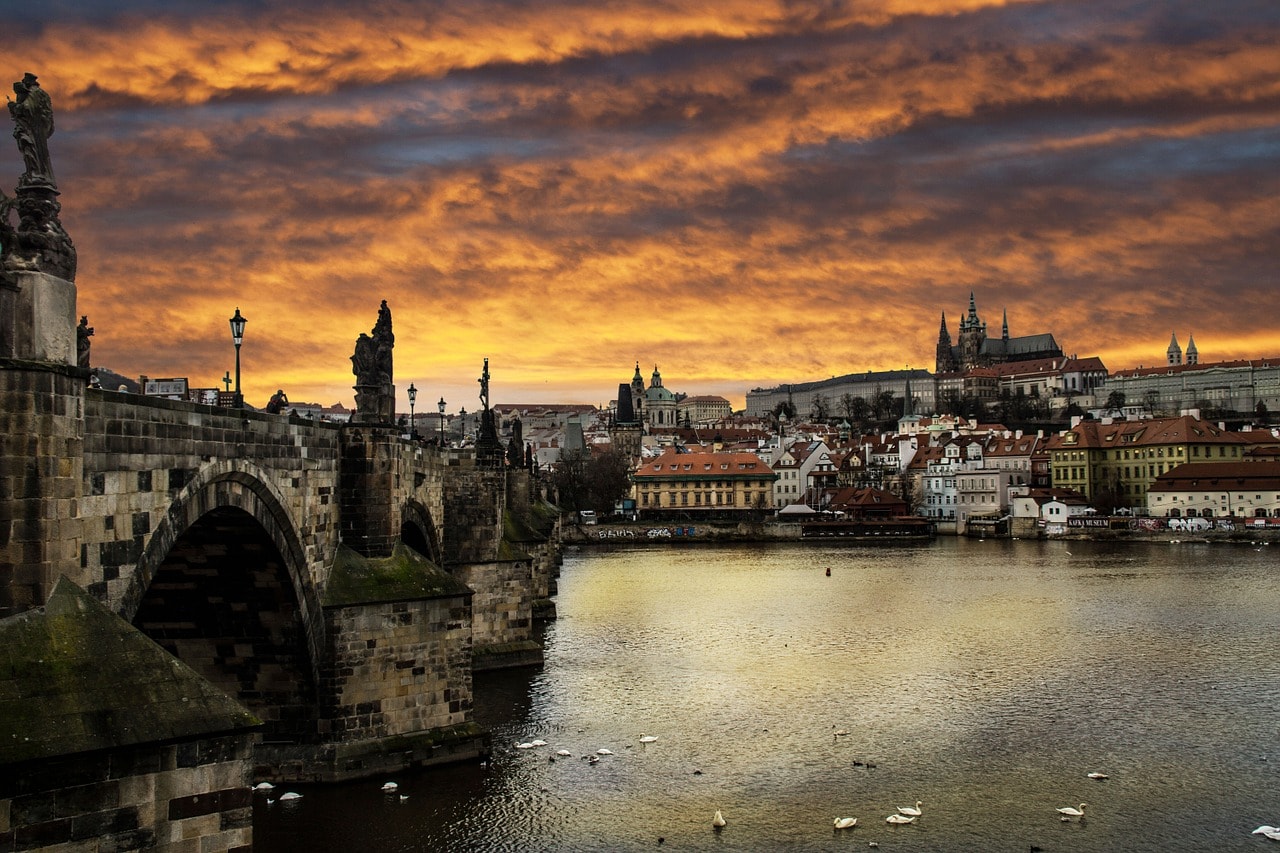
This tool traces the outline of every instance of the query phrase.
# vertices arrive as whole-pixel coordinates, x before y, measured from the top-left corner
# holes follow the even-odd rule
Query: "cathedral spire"
[[[1171,334],[1171,340],[1167,350],[1167,364],[1172,365],[1178,365],[1182,364],[1182,350],[1177,340],[1176,331]]]
[[[1193,335],[1189,335],[1188,344],[1186,351],[1186,363],[1191,365],[1198,364],[1198,350],[1195,344]]]
[[[1004,308],[1002,326],[1002,338],[1006,343],[1009,338],[1009,332],[1007,316],[1007,309]]]

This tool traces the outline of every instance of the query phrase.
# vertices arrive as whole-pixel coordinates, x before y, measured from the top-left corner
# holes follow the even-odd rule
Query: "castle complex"
[[[1003,318],[1000,338],[988,337],[986,324],[977,313],[974,296],[971,291],[967,315],[961,318],[958,330],[958,342],[953,346],[943,312],[937,345],[935,372],[939,374],[963,372],[976,368],[1008,363],[1063,357],[1063,352],[1050,332],[1018,337],[1010,337],[1006,310]]]

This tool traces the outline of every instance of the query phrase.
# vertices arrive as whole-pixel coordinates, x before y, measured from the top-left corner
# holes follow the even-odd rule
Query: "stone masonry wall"
[[[0,359],[0,619],[44,604],[61,572],[78,564],[81,527],[77,502],[81,480],[82,413],[84,380],[75,367]]]
[[[85,392],[83,495],[78,503],[84,534],[76,561],[79,571],[72,579],[119,612],[132,574],[157,527],[171,515],[173,503],[189,483],[235,475],[243,489],[259,489],[281,503],[293,530],[271,532],[295,538],[316,587],[322,585],[332,562],[338,531],[337,470],[339,428],[292,418],[91,389]]]
[[[252,844],[251,761],[253,735],[236,735],[177,744],[155,745],[57,758],[15,768],[0,779],[0,853],[36,849],[66,853],[97,853],[101,851],[157,850],[166,853],[214,853],[218,851],[249,852]]]
[[[530,641],[532,637],[533,603],[532,560],[525,559],[471,564],[454,567],[452,574],[475,592],[472,601],[472,629],[473,643],[476,649]]]
[[[469,722],[472,705],[471,654],[471,604],[467,595],[441,598],[325,608],[327,625],[333,644],[332,668],[323,681],[321,693],[334,703],[322,724],[330,727],[331,739],[350,741],[410,734]]]

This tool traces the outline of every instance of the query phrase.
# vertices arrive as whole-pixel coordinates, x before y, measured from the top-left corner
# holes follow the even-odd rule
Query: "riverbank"
[[[832,544],[844,541],[850,544],[891,543],[955,537],[952,532],[940,533],[931,525],[908,527],[878,524],[860,525],[848,523],[842,525],[786,522],[732,522],[701,521],[677,523],[628,522],[590,525],[564,524],[560,535],[564,544],[581,546],[709,544],[726,543],[772,543],[817,541]],[[1241,528],[1228,530],[1216,529],[1191,533],[1166,529],[1062,528],[1052,531],[1039,528],[1004,536],[990,535],[971,535],[967,538],[1034,539],[1076,541],[1129,541],[1226,544],[1262,546],[1280,543],[1280,528]]]

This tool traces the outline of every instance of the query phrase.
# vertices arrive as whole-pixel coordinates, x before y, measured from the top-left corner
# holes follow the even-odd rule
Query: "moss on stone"
[[[333,748],[336,758],[343,759],[358,755],[394,755],[425,747],[451,745],[488,737],[487,731],[473,721],[452,726],[440,727],[422,731],[337,745]]]
[[[0,765],[157,741],[193,738],[257,727],[262,723],[234,699],[215,687],[63,576],[44,607],[0,621]]]
[[[446,597],[472,593],[469,588],[416,552],[398,541],[391,556],[386,558],[367,558],[344,546],[339,546],[334,565],[325,592],[324,606],[335,606]]]

